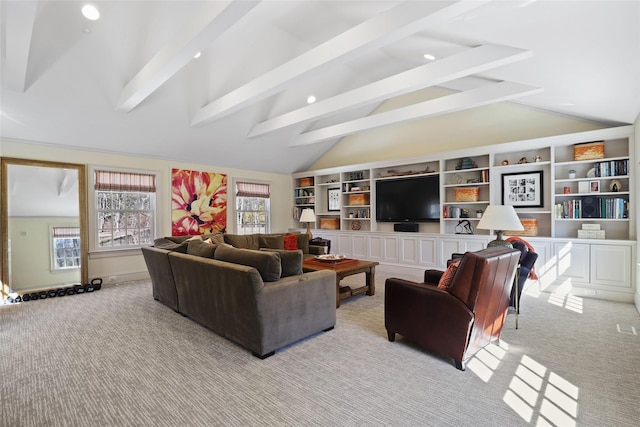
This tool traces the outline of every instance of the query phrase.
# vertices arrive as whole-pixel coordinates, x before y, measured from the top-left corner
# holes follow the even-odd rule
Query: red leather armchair
[[[418,283],[396,278],[387,279],[385,285],[385,324],[389,341],[395,341],[395,335],[399,334],[428,350],[454,360],[456,368],[464,371],[466,361],[479,350],[500,337],[509,304],[510,295],[520,254],[518,250],[501,247],[496,247],[465,253],[448,289],[444,290],[437,288],[438,281],[443,272],[428,269],[425,274],[426,283]]]

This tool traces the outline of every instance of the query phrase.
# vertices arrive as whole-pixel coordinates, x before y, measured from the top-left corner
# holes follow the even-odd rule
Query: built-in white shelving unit
[[[614,128],[430,154],[415,158],[346,166],[293,174],[294,190],[294,218],[305,206],[314,208],[317,220],[314,235],[332,239],[332,251],[356,257],[416,268],[443,267],[451,253],[480,249],[495,238],[494,231],[476,229],[480,216],[489,204],[504,204],[510,176],[540,176],[539,199],[535,206],[516,206],[518,216],[536,224],[538,230],[523,237],[535,243],[539,258],[540,286],[549,289],[562,283],[571,283],[577,294],[613,299],[626,300],[634,292],[635,259],[637,228],[633,208],[637,191],[633,165],[637,158],[634,152],[633,126]],[[441,219],[437,222],[419,223],[418,233],[396,233],[392,223],[376,221],[376,182],[422,175],[439,175]],[[576,147],[586,143],[595,143],[603,148],[601,158],[582,159],[574,157]],[[580,230],[598,227],[602,232],[597,237]],[[338,195],[337,204],[329,204],[330,194]],[[473,232],[459,226],[468,222]],[[584,210],[586,204],[595,211]],[[569,205],[574,214],[567,214]],[[296,221],[295,227],[305,227]],[[565,264],[571,258],[571,268]]]

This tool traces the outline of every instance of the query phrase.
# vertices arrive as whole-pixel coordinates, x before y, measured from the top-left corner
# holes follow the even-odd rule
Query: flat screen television
[[[440,221],[439,174],[415,177],[381,180],[376,181],[376,220],[382,222],[419,222]]]

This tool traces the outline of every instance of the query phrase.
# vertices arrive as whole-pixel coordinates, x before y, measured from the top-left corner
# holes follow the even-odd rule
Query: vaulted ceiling
[[[451,1],[94,1],[101,15],[97,21],[86,20],[79,11],[84,1],[2,1],[2,83],[0,96],[1,138],[239,168],[286,173],[305,169],[343,137],[379,127],[474,108],[498,102],[511,102],[611,125],[632,123],[640,112],[640,1],[547,1],[543,0]],[[452,94],[383,113],[371,114],[384,100],[433,86],[456,90]],[[314,95],[318,101],[307,105],[308,95]]]

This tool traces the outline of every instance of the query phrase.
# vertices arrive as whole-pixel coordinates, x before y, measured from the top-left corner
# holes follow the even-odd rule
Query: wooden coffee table
[[[303,271],[308,272],[322,270],[330,270],[336,272],[336,308],[340,307],[340,301],[347,298],[365,293],[368,295],[375,295],[375,266],[379,264],[378,262],[357,260],[358,259],[345,259],[339,262],[328,262],[320,261],[312,258],[304,261],[303,266]],[[354,290],[349,287],[340,288],[340,281],[344,278],[359,273],[365,273],[366,277],[366,286]]]

